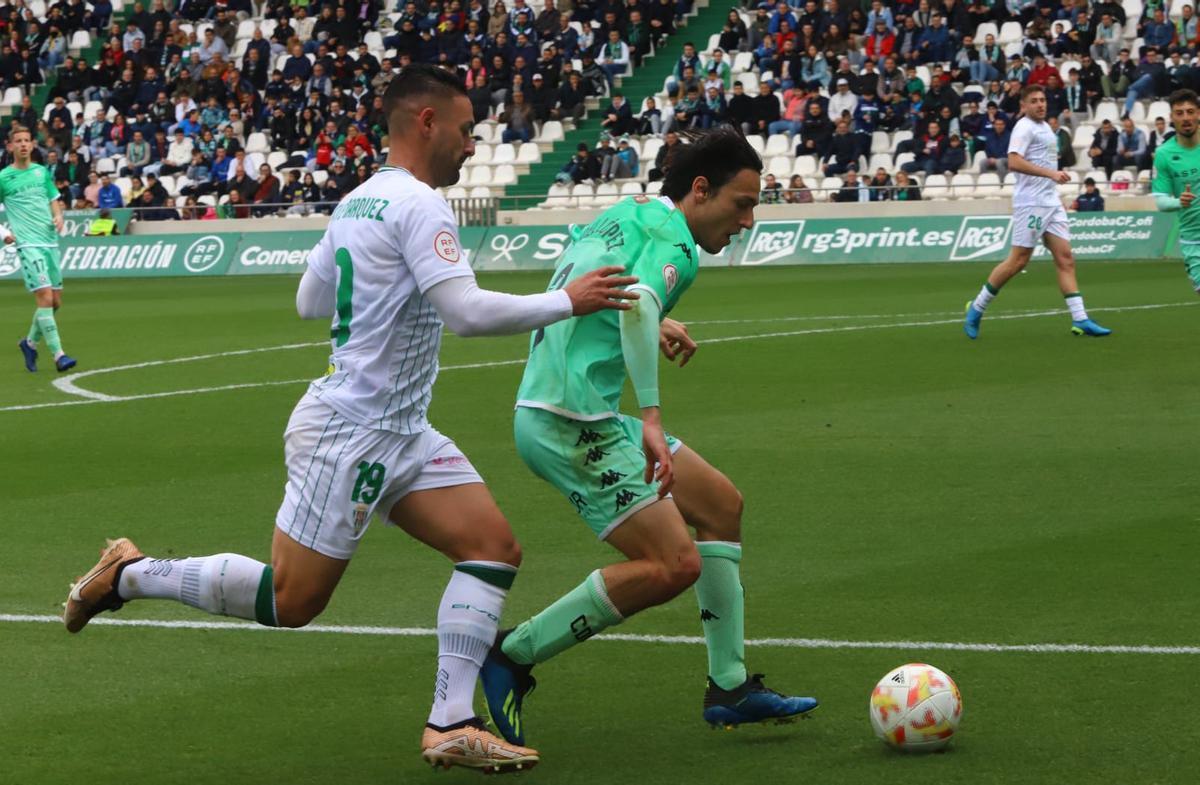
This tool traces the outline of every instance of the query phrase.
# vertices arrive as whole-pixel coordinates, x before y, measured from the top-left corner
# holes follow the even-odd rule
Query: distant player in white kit
[[[439,653],[434,702],[422,740],[422,754],[429,763],[497,770],[528,768],[538,761],[537,752],[493,736],[474,713],[473,698],[479,668],[494,640],[505,597],[520,563],[520,547],[478,473],[452,440],[435,431],[425,419],[435,378],[443,324],[461,336],[525,333],[569,317],[627,305],[637,295],[623,290],[637,278],[615,276],[621,267],[605,267],[569,283],[563,290],[520,297],[479,289],[459,245],[455,216],[434,188],[455,184],[462,163],[474,152],[472,107],[464,89],[453,76],[431,66],[413,65],[394,77],[383,96],[391,146],[386,166],[341,201],[324,236],[311,254],[296,299],[303,318],[332,317],[330,371],[311,385],[294,410],[284,436],[288,477],[274,532],[271,566],[237,554],[171,560],[146,558],[128,538],[109,543],[97,565],[73,585],[63,618],[69,631],[78,633],[94,615],[134,599],[171,599],[218,614],[254,620],[266,626],[302,627],[323,611],[375,513],[449,557],[455,566],[437,614]]]
[[[1021,91],[1022,116],[1013,129],[1008,150],[1008,165],[1016,180],[1012,204],[1012,247],[1007,259],[994,268],[976,298],[967,305],[964,330],[969,338],[977,339],[984,311],[1006,283],[1026,267],[1039,241],[1044,243],[1051,253],[1057,268],[1059,285],[1071,314],[1073,334],[1104,337],[1112,331],[1097,324],[1088,317],[1077,283],[1067,215],[1057,191],[1057,185],[1070,182],[1069,174],[1057,168],[1057,137],[1046,121],[1047,103],[1044,88],[1032,84]]]

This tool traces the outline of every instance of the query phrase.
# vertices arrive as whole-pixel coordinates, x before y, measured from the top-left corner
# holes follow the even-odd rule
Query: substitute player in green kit
[[[63,206],[52,176],[47,167],[31,162],[33,143],[31,132],[26,128],[14,126],[8,137],[14,163],[0,171],[0,200],[5,206],[10,229],[0,228],[5,244],[15,244],[20,259],[25,286],[35,296],[36,308],[29,334],[18,342],[28,371],[37,371],[37,342],[43,338],[53,354],[57,370],[62,373],[74,367],[77,361],[64,353],[54,314],[61,305],[62,279],[58,238],[64,227]]]
[[[1171,117],[1175,135],[1159,147],[1155,154],[1154,165],[1156,175],[1151,186],[1158,210],[1166,211],[1180,211],[1179,235],[1185,266],[1194,289],[1200,294],[1200,211],[1194,203],[1196,190],[1200,185],[1200,149],[1196,135],[1200,114],[1200,98],[1193,90],[1181,89],[1171,94],[1168,99],[1171,109]]]
[[[531,668],[648,607],[665,603],[695,583],[708,651],[708,687],[704,699],[703,719],[715,726],[795,718],[818,706],[814,698],[784,696],[764,686],[761,675],[748,675],[744,661],[743,591],[740,578],[742,497],[728,478],[662,429],[658,383],[658,350],[684,364],[696,349],[684,326],[665,318],[696,278],[699,247],[716,254],[743,228],[751,228],[759,194],[761,159],[738,132],[726,128],[704,134],[676,151],[668,162],[661,196],[626,198],[575,235],[551,281],[551,290],[604,265],[623,265],[641,296],[623,315],[576,317],[535,331],[518,399],[514,425],[518,452],[533,472],[559,489],[597,537],[620,551],[627,560],[592,572],[580,585],[516,628],[500,634],[480,673],[488,706],[497,730],[513,744],[525,738],[521,714],[524,697],[534,685]],[[619,413],[619,405],[627,374],[640,407],[640,419]]]

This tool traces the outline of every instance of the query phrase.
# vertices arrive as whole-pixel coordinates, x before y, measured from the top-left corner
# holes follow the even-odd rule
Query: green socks
[[[747,673],[744,662],[744,594],[740,579],[741,545],[736,542],[697,542],[697,549],[702,558],[702,571],[695,585],[700,608],[708,654],[708,674],[720,689],[731,690],[746,681]]]
[[[56,358],[62,353],[62,348],[52,306],[35,309],[34,329],[39,329],[46,342],[47,346]]]
[[[581,584],[530,619],[522,623],[508,635],[502,646],[502,652],[519,664],[531,665],[543,662],[596,634],[623,621],[623,616],[609,599],[601,571],[596,570]]]

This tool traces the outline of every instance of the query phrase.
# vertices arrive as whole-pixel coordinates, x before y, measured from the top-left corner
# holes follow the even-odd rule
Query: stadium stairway
[[[622,77],[618,88],[637,115],[644,99],[659,93],[665,80],[671,73],[686,41],[692,41],[700,52],[705,50],[710,36],[720,32],[731,6],[721,3],[712,4],[710,0],[696,0],[693,16],[687,17],[664,49],[644,58],[642,66],[631,76]],[[505,197],[500,200],[500,209],[521,209],[533,207],[545,198],[558,173],[574,153],[580,142],[595,146],[601,132],[601,112],[608,104],[607,98],[601,98],[599,110],[593,111],[572,130],[565,133],[564,139],[554,144],[552,150],[543,154],[540,162],[530,165],[528,173],[519,177],[516,183],[505,188]],[[653,166],[653,161],[641,161],[641,167]]]

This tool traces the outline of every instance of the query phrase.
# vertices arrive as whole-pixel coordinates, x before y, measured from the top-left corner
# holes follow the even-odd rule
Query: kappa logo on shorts
[[[457,239],[448,231],[441,231],[434,237],[434,250],[438,257],[451,264],[457,263],[460,259],[460,252]]]
[[[599,447],[588,448],[585,458],[584,463],[585,466],[601,460],[610,454]]]
[[[604,489],[616,484],[620,480],[626,477],[626,474],[611,469],[602,473],[600,479],[600,488]]]
[[[580,435],[575,446],[579,446],[585,444],[591,444],[597,442],[603,438],[602,434],[592,430],[585,428],[580,431]]]
[[[619,492],[616,498],[615,507],[615,511],[619,511],[630,504],[637,498],[635,493],[627,489]]]

